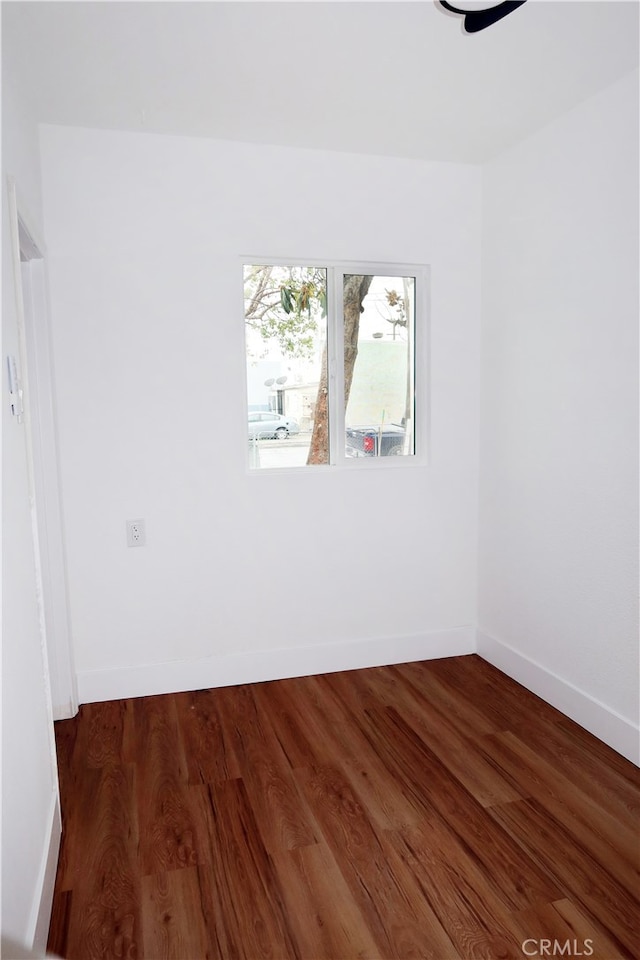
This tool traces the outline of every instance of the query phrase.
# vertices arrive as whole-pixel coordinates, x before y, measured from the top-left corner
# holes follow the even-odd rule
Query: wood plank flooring
[[[640,957],[639,842],[640,777],[637,768],[475,655],[251,685],[85,705],[76,718],[56,723],[63,821],[63,834],[49,939],[49,951],[69,959],[192,960],[350,960],[354,958],[464,960],[562,956],[614,960]]]

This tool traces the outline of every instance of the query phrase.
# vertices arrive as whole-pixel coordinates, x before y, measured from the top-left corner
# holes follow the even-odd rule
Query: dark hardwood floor
[[[584,730],[476,656],[471,656],[211,690],[84,705],[76,718],[56,723],[63,820],[63,834],[48,949],[72,960],[118,957],[145,960],[385,958],[451,959],[549,957],[637,958],[640,935],[638,820],[640,781],[637,769]]]

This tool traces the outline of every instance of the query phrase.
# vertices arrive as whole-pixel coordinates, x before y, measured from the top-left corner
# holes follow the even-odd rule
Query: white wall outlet
[[[127,547],[140,547],[146,545],[146,532],[144,519],[126,520],[127,538]]]

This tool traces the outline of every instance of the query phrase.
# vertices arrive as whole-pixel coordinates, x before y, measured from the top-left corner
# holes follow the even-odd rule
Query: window
[[[247,383],[249,462],[252,469],[381,463],[414,462],[424,451],[426,441],[424,392],[427,267],[400,267],[389,265],[252,263],[244,265],[244,307]]]

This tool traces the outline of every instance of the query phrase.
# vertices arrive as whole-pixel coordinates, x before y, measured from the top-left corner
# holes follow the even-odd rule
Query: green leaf
[[[293,311],[294,307],[293,296],[291,289],[283,286],[281,288],[281,303],[285,313],[289,314]]]

